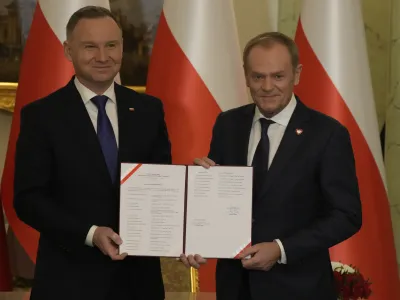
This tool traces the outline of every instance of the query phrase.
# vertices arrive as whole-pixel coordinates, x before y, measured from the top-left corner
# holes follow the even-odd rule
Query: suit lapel
[[[123,92],[117,84],[115,84],[115,93],[117,101],[117,112],[118,120],[119,142],[119,147],[121,150],[121,142],[123,147],[126,141],[126,137],[128,133],[124,131],[127,127],[126,124],[129,120],[129,106],[123,94],[125,94]]]
[[[140,132],[144,131],[142,119],[145,115],[140,106],[138,102],[132,95],[131,93],[127,94],[126,93],[123,87],[122,87],[115,83],[115,91],[117,102],[118,125],[119,129],[119,161],[123,162],[129,158],[135,157],[135,153],[137,153],[138,149],[138,140],[140,140]]]
[[[279,180],[280,173],[289,162],[290,158],[295,154],[300,144],[302,143],[309,133],[306,127],[306,122],[309,118],[309,111],[307,107],[302,104],[298,99],[297,101],[297,105],[290,120],[286,129],[284,135],[275,155],[270,167],[266,175],[268,179],[266,183],[263,187],[262,192],[258,195],[263,196],[270,186],[274,184],[275,181]]]
[[[248,149],[249,139],[254,115],[255,105],[251,104],[245,107],[244,107],[242,120],[237,122],[237,127],[234,133],[236,137],[237,144],[235,146],[236,151],[236,156],[238,160],[238,165],[247,165]]]
[[[71,133],[75,142],[76,140],[76,146],[80,147],[81,149],[83,163],[93,172],[91,173],[101,177],[104,183],[111,184],[111,179],[109,175],[107,167],[95,129],[85,106],[78,91],[75,86],[72,79],[65,88],[65,94],[64,108],[68,129]]]

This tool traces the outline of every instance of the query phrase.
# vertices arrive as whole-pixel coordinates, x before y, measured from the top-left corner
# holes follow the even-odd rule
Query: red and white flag
[[[295,39],[300,51],[300,61],[303,65],[300,83],[295,91],[304,103],[315,109],[331,116],[347,127],[350,133],[355,156],[363,211],[363,227],[355,236],[331,249],[331,260],[356,266],[365,277],[371,279],[372,299],[400,299],[399,282],[390,212],[385,180],[385,173],[380,144],[377,117],[373,95],[360,0],[304,0]]]
[[[5,291],[12,291],[13,287],[12,286],[12,280],[8,252],[6,236],[4,215],[2,205],[1,196],[0,198],[0,292]]]
[[[14,161],[16,141],[19,133],[20,119],[20,109],[25,105],[49,94],[65,85],[71,78],[74,73],[72,64],[64,57],[63,44],[66,38],[66,25],[71,15],[77,10],[87,5],[95,5],[109,8],[109,0],[77,0],[73,1],[59,0],[38,0],[27,41],[25,46],[20,69],[18,86],[15,107],[4,170],[1,185],[0,195],[3,200],[4,209],[10,226],[20,243],[34,263],[35,261],[39,235],[35,230],[20,221],[17,217],[13,207],[13,195]]]
[[[247,95],[233,5],[231,0],[218,1],[212,0],[165,0],[152,53],[150,64],[146,89],[148,93],[160,98],[163,102],[165,110],[165,116],[171,141],[173,162],[179,164],[191,164],[195,157],[207,155],[211,138],[212,128],[218,114],[223,111],[249,103]],[[215,290],[214,276],[215,268],[215,261],[200,269],[201,291],[210,291]]]

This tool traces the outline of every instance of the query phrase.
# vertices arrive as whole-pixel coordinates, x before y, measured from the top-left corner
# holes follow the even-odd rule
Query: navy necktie
[[[267,170],[268,170],[269,156],[270,145],[268,135],[268,128],[274,121],[263,118],[259,119],[261,126],[261,137],[256,149],[253,159],[252,164],[254,172],[254,191],[255,197],[261,188],[264,181],[264,177]]]
[[[268,131],[269,125],[270,125],[275,122],[274,121],[263,118],[259,119],[261,126],[261,137],[255,152],[253,160],[252,165],[256,170],[257,168],[257,172],[263,172],[267,170],[268,169],[269,155],[269,149],[270,147],[268,135]]]
[[[90,100],[98,107],[97,126],[97,134],[102,150],[112,181],[113,183],[116,179],[117,174],[118,156],[118,149],[114,132],[110,121],[106,113],[105,107],[108,100],[107,96],[101,95],[103,96],[95,96]]]

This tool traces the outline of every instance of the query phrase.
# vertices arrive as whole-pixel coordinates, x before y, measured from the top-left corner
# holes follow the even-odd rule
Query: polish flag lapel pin
[[[295,131],[297,135],[301,135],[303,133],[303,129],[296,129]]]

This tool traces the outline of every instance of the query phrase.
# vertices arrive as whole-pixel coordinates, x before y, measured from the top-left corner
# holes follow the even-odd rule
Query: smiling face
[[[86,18],[79,20],[64,45],[65,54],[68,60],[72,62],[74,67],[76,76],[80,82],[93,91],[97,93],[102,93],[109,87],[118,73],[121,66],[123,49],[122,40],[122,33],[116,22],[111,17],[100,17],[98,18]]]
[[[247,58],[245,66],[246,78],[246,82],[251,94],[253,100],[263,115],[270,118],[277,114],[284,109],[291,99],[294,87],[299,81],[301,69],[301,65],[294,67],[292,64],[292,59],[286,46],[279,43],[273,43],[267,46],[259,45],[254,46],[250,51]]]

